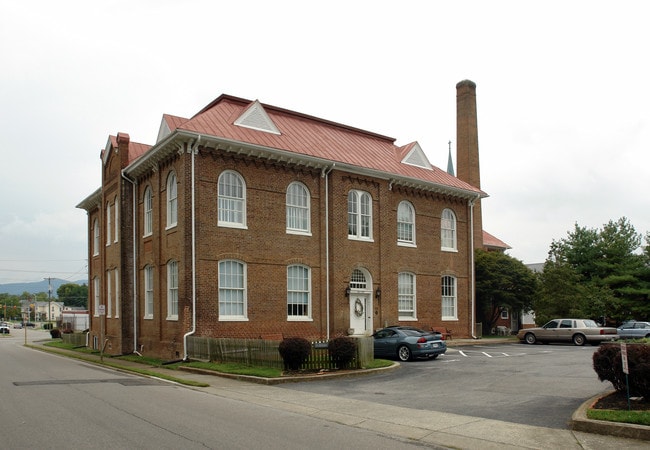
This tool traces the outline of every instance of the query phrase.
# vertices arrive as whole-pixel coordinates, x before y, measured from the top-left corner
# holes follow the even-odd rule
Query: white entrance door
[[[373,329],[372,314],[373,308],[371,295],[367,293],[358,293],[352,292],[350,296],[350,326],[353,335],[367,335],[371,334]]]

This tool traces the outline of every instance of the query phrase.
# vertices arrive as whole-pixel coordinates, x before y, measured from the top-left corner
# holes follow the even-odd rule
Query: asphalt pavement
[[[295,381],[289,378],[279,380],[240,376],[224,376],[205,371],[174,370],[110,358],[111,368],[119,364],[118,370],[131,371],[141,369],[178,379],[189,380],[207,385],[207,387],[187,387],[213,395],[306,415],[337,423],[383,434],[402,437],[432,448],[475,449],[544,449],[552,448],[573,449],[650,449],[650,427],[590,420],[586,418],[586,410],[597,398],[588,400],[574,413],[571,429],[556,429],[519,424],[482,418],[393,406],[320,394],[280,389],[274,383]],[[41,344],[50,340],[29,343],[33,348],[78,358],[79,353],[49,348]],[[476,340],[455,339],[447,342],[449,347],[476,344]],[[101,364],[99,355],[83,354],[83,359],[91,363]],[[317,381],[338,374],[314,375]],[[490,339],[489,343],[497,343],[498,339]],[[512,342],[511,338],[501,342]],[[300,377],[300,381],[306,381],[305,377]],[[387,368],[375,370],[393,370]]]

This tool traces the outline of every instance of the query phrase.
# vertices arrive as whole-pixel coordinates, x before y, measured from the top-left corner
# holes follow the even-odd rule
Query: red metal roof
[[[484,247],[494,248],[506,250],[512,248],[507,244],[489,233],[483,230],[483,243]]]
[[[264,110],[281,134],[277,134],[235,125],[235,121],[255,102],[223,94],[190,119],[167,115],[163,116],[171,130],[178,129],[276,149],[373,170],[478,193],[482,191],[432,165],[432,170],[400,162],[413,147],[414,143],[399,147],[394,144],[395,139],[374,133],[268,105],[262,104]]]

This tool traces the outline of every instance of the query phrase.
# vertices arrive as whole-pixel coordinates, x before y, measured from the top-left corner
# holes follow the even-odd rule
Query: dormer
[[[257,99],[235,120],[234,125],[278,135],[282,134],[267,114],[261,103]]]
[[[401,161],[401,163],[419,167],[429,170],[433,170],[432,166],[428,159],[424,153],[421,147],[418,142],[414,142],[403,147],[403,151],[406,151],[406,154]]]

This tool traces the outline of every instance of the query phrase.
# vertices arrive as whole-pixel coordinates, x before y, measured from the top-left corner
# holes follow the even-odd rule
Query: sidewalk
[[[399,407],[332,396],[290,390],[267,384],[255,383],[250,379],[225,377],[203,372],[169,369],[120,360],[111,359],[111,365],[118,363],[122,370],[144,369],[169,377],[207,384],[207,387],[187,387],[213,395],[313,417],[387,435],[397,436],[437,448],[474,449],[546,449],[551,448],[609,450],[613,448],[640,449],[650,449],[650,427],[627,426],[636,439],[596,433],[621,433],[621,425],[586,419],[585,412],[592,399],[575,413],[573,430],[553,429],[459,415]],[[41,342],[34,342],[32,347],[40,350],[78,357],[79,353],[45,347]],[[471,340],[456,340],[447,342],[449,347],[478,342]],[[100,356],[83,354],[83,359],[100,364]],[[484,343],[496,343],[491,338]]]

